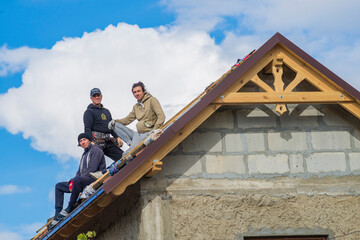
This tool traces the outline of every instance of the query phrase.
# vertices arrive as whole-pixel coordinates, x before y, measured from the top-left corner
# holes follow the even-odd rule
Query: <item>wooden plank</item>
[[[262,89],[266,92],[274,92],[274,90],[267,84],[259,78],[257,74],[256,74],[249,80],[252,82],[256,85]]]
[[[127,187],[135,183],[148,172],[152,167],[153,160],[156,159],[160,161],[174,148],[182,141],[195,129],[209,117],[213,113],[218,109],[221,105],[212,106],[214,105],[209,105],[189,123],[185,126],[179,131],[164,145],[156,152],[151,156],[140,166],[133,172],[115,188],[111,191],[115,195],[119,195],[123,193]]]
[[[340,90],[340,88],[336,86],[323,75],[313,69],[305,62],[299,59],[291,53],[284,48],[283,47],[283,52],[284,62],[288,67],[297,73],[300,73],[303,77],[307,79],[307,81],[321,91],[336,91]]]
[[[229,105],[246,104],[258,104],[281,103],[329,103],[348,102],[352,102],[355,100],[346,96],[340,92],[301,92],[279,93],[268,93],[260,92],[244,93],[231,93],[225,98],[220,101],[214,102],[216,104],[225,104]]]
[[[39,232],[32,238],[31,239],[31,240],[35,240],[41,237],[46,233],[48,232],[48,229],[47,228],[43,228],[45,229],[41,229],[43,230]]]
[[[292,92],[295,87],[302,82],[305,78],[302,74],[298,72],[296,75],[296,76],[286,88],[284,91],[285,92]]]
[[[360,120],[360,106],[358,102],[353,102],[355,103],[340,103],[340,107],[341,106],[351,113],[352,114],[357,118]]]

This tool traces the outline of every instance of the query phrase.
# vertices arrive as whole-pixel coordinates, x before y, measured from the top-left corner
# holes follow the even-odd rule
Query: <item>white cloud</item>
[[[90,102],[89,93],[91,88],[98,87],[102,90],[104,107],[109,108],[114,118],[124,117],[131,109],[135,101],[131,93],[131,86],[134,82],[143,81],[150,92],[160,100],[168,118],[183,105],[204,90],[206,86],[217,79],[231,64],[221,60],[219,56],[220,49],[206,33],[175,28],[141,29],[137,26],[122,23],[115,27],[111,25],[102,31],[98,30],[91,33],[86,33],[80,38],[66,38],[62,41],[57,42],[51,49],[43,53],[42,57],[31,59],[23,75],[23,85],[16,89],[10,89],[7,94],[0,95],[0,101],[8,103],[0,108],[7,113],[0,116],[0,125],[4,126],[12,133],[22,132],[25,138],[31,138],[33,147],[38,150],[52,153],[62,157],[70,156],[79,158],[82,150],[77,147],[77,135],[83,131],[83,113]]]
[[[9,74],[18,72],[24,70],[27,66],[29,62],[31,60],[41,56],[47,50],[39,49],[35,49],[27,47],[23,47],[15,49],[8,49],[5,45],[0,48],[0,77],[5,76]]]
[[[21,187],[14,185],[2,185],[4,186],[0,186],[0,195],[8,195],[12,194],[23,193],[31,191],[32,190],[28,187]]]

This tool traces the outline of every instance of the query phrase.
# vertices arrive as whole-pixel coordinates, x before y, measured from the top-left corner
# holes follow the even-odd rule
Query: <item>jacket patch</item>
[[[106,116],[103,112],[101,115],[102,120],[107,120]]]

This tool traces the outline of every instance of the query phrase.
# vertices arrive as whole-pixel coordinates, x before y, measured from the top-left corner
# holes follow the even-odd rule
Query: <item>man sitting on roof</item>
[[[132,111],[124,118],[110,121],[108,126],[110,130],[112,130],[130,147],[123,153],[123,157],[144,140],[148,136],[150,135],[150,131],[154,129],[159,129],[163,124],[165,120],[165,115],[159,102],[156,98],[146,91],[144,84],[142,82],[138,82],[133,84],[132,88],[132,92],[137,102],[133,107]],[[125,126],[135,121],[135,119],[139,122],[136,124],[137,132]]]
[[[50,225],[50,228],[54,227],[58,222],[68,215],[74,208],[77,199],[80,192],[88,185],[95,181],[89,174],[90,172],[103,171],[106,167],[105,159],[104,154],[100,147],[92,143],[91,145],[92,137],[85,133],[81,133],[78,137],[78,143],[84,150],[80,161],[79,168],[74,178],[70,179],[70,181],[57,183],[55,189],[55,216]],[[63,210],[64,193],[71,193],[70,199],[67,208]]]

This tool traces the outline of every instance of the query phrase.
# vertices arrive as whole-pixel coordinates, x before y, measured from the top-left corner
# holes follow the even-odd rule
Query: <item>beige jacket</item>
[[[136,125],[138,133],[143,133],[151,131],[152,129],[156,129],[160,128],[163,124],[165,120],[165,115],[158,100],[149,93],[145,93],[145,94],[140,104],[139,102],[134,105],[132,111],[125,118],[116,120],[115,121],[120,123],[124,125],[128,125],[136,119],[138,122]]]

